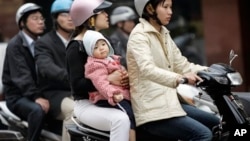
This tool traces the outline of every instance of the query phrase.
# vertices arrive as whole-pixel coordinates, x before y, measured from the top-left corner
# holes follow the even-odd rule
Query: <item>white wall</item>
[[[3,89],[2,84],[2,78],[3,64],[5,56],[6,46],[7,48],[7,43],[0,43],[0,95],[2,92],[2,87]]]

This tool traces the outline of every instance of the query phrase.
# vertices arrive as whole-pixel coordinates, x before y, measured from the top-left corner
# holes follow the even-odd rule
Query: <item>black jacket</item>
[[[35,46],[35,58],[38,69],[38,81],[39,87],[41,90],[45,98],[47,98],[50,102],[50,111],[55,117],[59,113],[61,108],[60,107],[62,99],[66,97],[71,95],[71,94],[66,67],[66,48],[62,41],[56,33],[54,30],[48,33],[47,33],[37,40]]]
[[[16,100],[23,96],[27,97],[32,100],[34,100],[37,98],[43,96],[37,87],[36,65],[35,67],[35,64],[34,59],[28,47],[28,44],[21,31],[11,39],[8,44],[6,51],[6,56],[5,56],[3,72],[2,79],[4,88],[4,92],[7,104],[7,106],[11,108],[13,106],[14,106]]]
[[[85,78],[84,74],[85,70],[84,66],[87,61],[87,55],[83,45],[83,42],[81,41],[72,40],[69,44],[67,48],[66,54],[67,68],[70,80],[71,90],[72,90],[72,94],[75,100],[86,99],[88,99],[88,92],[91,91],[97,91],[90,80]]]
[[[84,65],[86,64],[88,55],[87,54],[84,47],[83,42],[79,40],[71,40],[67,47],[66,52],[66,61],[67,69],[69,76],[70,83],[72,94],[75,100],[86,99],[90,98],[89,97],[88,92],[92,92],[97,90],[89,79],[85,78],[84,71],[85,73],[85,69]],[[105,38],[109,39],[106,37],[105,37]]]

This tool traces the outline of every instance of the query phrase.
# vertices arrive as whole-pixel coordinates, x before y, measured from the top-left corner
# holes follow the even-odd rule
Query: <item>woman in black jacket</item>
[[[95,91],[95,89],[90,80],[86,79],[84,75],[84,64],[86,63],[87,55],[84,49],[82,41],[83,36],[86,30],[90,29],[98,31],[102,29],[107,29],[109,26],[107,13],[104,10],[112,5],[110,2],[97,0],[86,1],[78,0],[74,0],[74,1],[71,7],[70,14],[73,21],[76,26],[76,35],[72,41],[68,44],[66,55],[67,67],[69,75],[72,90],[75,101],[74,113],[78,120],[91,127],[101,130],[106,131],[110,131],[110,141],[128,141],[129,139],[130,122],[127,114],[118,109],[98,107],[96,106],[88,100],[88,92]],[[108,76],[109,81],[114,84],[122,85],[121,82],[125,85],[128,85],[128,77],[126,71],[119,72],[117,71]]]

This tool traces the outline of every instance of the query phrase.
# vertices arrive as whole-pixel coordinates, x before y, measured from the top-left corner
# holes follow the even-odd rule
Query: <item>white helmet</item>
[[[109,49],[109,56],[112,55],[114,55],[114,50],[111,45],[109,41],[99,32],[91,30],[87,30],[84,35],[82,39],[83,40],[83,44],[87,54],[90,56],[93,56],[93,53],[96,42],[101,39],[105,40],[108,45]]]
[[[79,26],[86,21],[86,20],[100,11],[110,7],[112,4],[111,2],[104,0],[74,0],[71,6],[70,11],[70,15],[75,26]]]
[[[28,12],[36,10],[41,10],[41,7],[33,3],[28,3],[24,4],[20,7],[19,8],[17,11],[16,16],[16,22],[19,27],[19,23],[22,17]]]
[[[149,1],[150,0],[135,0],[134,3],[136,10],[139,16],[142,17],[142,14],[144,9],[146,5]]]
[[[131,8],[127,6],[120,6],[116,8],[112,11],[111,17],[110,15],[111,24],[114,25],[119,22],[121,21],[132,20],[136,19],[137,17],[137,16],[132,8]]]

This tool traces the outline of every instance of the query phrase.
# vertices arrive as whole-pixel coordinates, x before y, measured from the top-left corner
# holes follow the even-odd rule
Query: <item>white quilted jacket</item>
[[[164,27],[162,27],[161,33],[160,33],[144,19],[140,19],[140,23],[136,26],[130,35],[127,48],[127,59],[128,69],[130,84],[131,100],[133,109],[135,114],[136,122],[137,126],[138,126],[147,122],[181,116],[187,115],[186,114],[181,107],[181,106],[177,97],[176,90],[176,79],[181,75],[188,72],[197,72],[198,70],[207,69],[204,67],[188,62],[186,58],[182,56],[180,51],[176,46],[169,34],[169,31]]]

